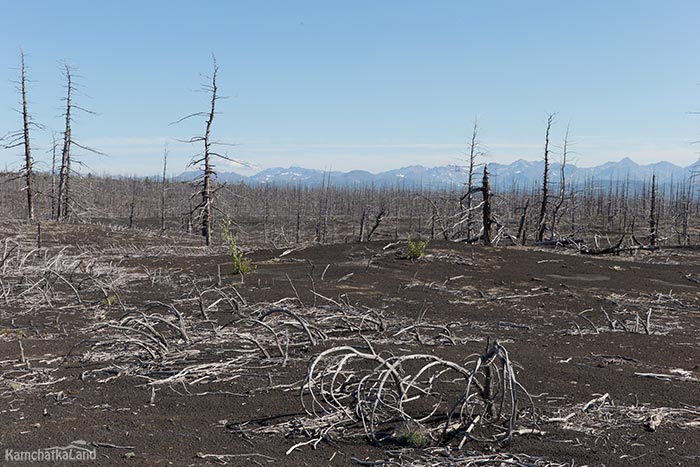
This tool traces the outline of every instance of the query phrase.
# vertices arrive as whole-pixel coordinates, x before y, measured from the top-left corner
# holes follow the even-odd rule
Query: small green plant
[[[405,446],[417,448],[421,448],[426,447],[429,443],[427,437],[423,434],[417,431],[409,431],[402,433],[398,436],[397,441],[400,444]]]
[[[105,302],[104,302],[107,306],[111,306],[115,305],[118,301],[118,298],[114,295],[109,295],[105,300]]]
[[[412,260],[420,258],[424,256],[425,250],[428,244],[428,241],[420,241],[412,242],[410,235],[407,235],[407,240],[408,252],[406,256],[407,258]]]
[[[227,218],[223,224],[223,229],[222,234],[225,241],[229,248],[230,253],[233,265],[233,274],[244,274],[252,271],[253,269],[249,259],[245,258],[242,252],[238,249],[235,236],[231,231],[231,221]]]

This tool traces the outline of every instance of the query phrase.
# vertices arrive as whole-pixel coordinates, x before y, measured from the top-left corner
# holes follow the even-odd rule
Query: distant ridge
[[[415,165],[373,174],[363,170],[354,170],[349,172],[325,171],[294,166],[286,168],[270,168],[250,176],[246,176],[233,172],[219,172],[218,177],[219,182],[236,183],[244,183],[254,186],[262,185],[315,187],[320,185],[329,179],[331,184],[338,187],[360,187],[364,186],[439,189],[459,188],[465,184],[467,179],[466,169],[456,166],[440,166],[431,168],[420,165]],[[581,168],[571,164],[566,165],[566,179],[573,185],[589,182],[607,183],[628,180],[633,184],[649,181],[654,173],[662,184],[687,179],[692,173],[700,173],[700,160],[686,167],[682,167],[669,162],[663,161],[647,165],[640,165],[628,158],[615,162],[608,162],[595,167]],[[520,159],[510,164],[488,163],[493,185],[502,188],[516,185],[524,188],[540,183],[544,165],[543,161],[528,161]],[[550,169],[552,183],[558,183],[560,171],[560,164],[552,163]],[[199,172],[189,171],[181,174],[176,178],[180,181],[188,181],[195,178]],[[477,167],[477,177],[481,176],[482,167]]]

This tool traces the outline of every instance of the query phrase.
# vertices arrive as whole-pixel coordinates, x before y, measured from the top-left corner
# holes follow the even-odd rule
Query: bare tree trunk
[[[186,224],[185,227],[186,231],[188,234],[192,233],[194,221],[193,223],[193,214],[195,210],[195,209],[192,204],[192,199],[190,196],[189,201],[189,208],[187,216],[185,220]]]
[[[69,195],[70,163],[71,153],[70,155],[71,145],[71,122],[72,100],[73,85],[72,81],[71,68],[65,63],[65,75],[67,83],[66,90],[67,88],[65,119],[65,126],[63,142],[62,157],[61,166],[59,175],[57,215],[57,220],[67,220],[69,213]]]
[[[377,215],[375,219],[375,223],[369,231],[367,235],[366,240],[367,242],[371,241],[371,239],[374,233],[380,225],[381,222],[385,213],[385,211],[382,207]]]
[[[264,206],[263,227],[263,235],[264,243],[268,243],[270,238],[269,217],[270,212],[269,203],[269,186],[265,192]]]
[[[56,211],[56,201],[57,203],[56,194],[56,167],[57,145],[55,135],[56,134],[52,134],[52,156],[51,179],[51,219],[58,219],[58,215]]]
[[[577,206],[576,201],[576,196],[573,186],[570,192],[570,202],[571,210],[570,223],[570,227],[572,235],[576,233],[576,210]]]
[[[132,182],[132,189],[129,214],[128,229],[132,229],[133,225],[134,218],[135,212],[136,196],[136,192],[137,180],[135,176]]]
[[[25,188],[27,192],[27,208],[29,218],[32,222],[35,218],[34,203],[33,170],[33,162],[31,154],[30,139],[30,132],[31,118],[28,111],[27,98],[27,81],[25,65],[25,56],[23,51],[20,51],[21,61],[21,76],[20,81],[22,104],[23,128],[24,153],[25,161]]]
[[[363,208],[362,214],[361,216],[359,230],[358,241],[359,243],[363,242],[364,234],[364,230],[366,215],[366,208]]]
[[[542,189],[542,197],[536,241],[541,242],[543,239],[546,228],[546,220],[548,204],[549,188],[549,153],[550,133],[554,118],[554,114],[549,114],[547,121],[544,154],[544,165]]]
[[[210,111],[206,123],[206,128],[204,138],[204,168],[202,192],[201,191],[202,201],[202,225],[201,223],[202,234],[205,238],[205,243],[208,247],[211,243],[212,211],[212,176],[214,175],[211,157],[211,130],[215,113],[215,106],[217,98],[217,85],[216,81],[217,77],[218,69],[215,58],[213,58],[213,70],[211,86],[211,98]]]
[[[560,220],[559,212],[565,200],[566,188],[566,173],[565,173],[567,161],[569,138],[569,126],[567,126],[563,147],[562,156],[562,160],[560,168],[560,180],[559,195],[554,205],[552,213],[552,224],[550,230],[550,239],[554,241]]]
[[[328,242],[327,236],[328,232],[329,217],[330,205],[330,198],[331,194],[330,190],[331,178],[331,174],[329,170],[324,195],[324,200],[323,207],[324,205],[323,220],[322,235],[324,244]]]
[[[203,152],[194,156],[187,167],[197,167],[201,172],[201,176],[197,178],[197,182],[194,186],[198,190],[191,196],[195,197],[199,196],[202,200],[189,212],[190,218],[196,210],[201,218],[198,220],[201,234],[204,238],[207,246],[211,245],[212,229],[213,224],[214,183],[216,175],[214,163],[214,157],[238,164],[248,165],[244,162],[233,159],[226,154],[217,153],[214,149],[215,145],[222,144],[212,140],[212,131],[213,121],[216,114],[216,102],[221,98],[218,94],[218,87],[217,83],[218,69],[216,58],[212,55],[213,74],[209,77],[210,83],[202,84],[202,89],[211,96],[209,108],[206,112],[197,112],[182,118],[174,123],[178,123],[193,117],[205,117],[205,135],[195,136],[189,139],[189,143],[203,143]]]
[[[301,203],[302,199],[301,192],[301,187],[297,186],[296,221],[296,234],[295,239],[297,244],[300,243],[301,216]]]
[[[656,176],[655,174],[652,175],[651,190],[650,203],[649,226],[649,233],[650,247],[655,247],[657,240],[657,221],[656,217],[657,191]]]
[[[482,184],[483,206],[483,227],[484,231],[483,236],[483,244],[489,246],[492,244],[492,237],[493,219],[491,207],[491,201],[492,195],[490,188],[489,174],[486,164],[484,167]]]
[[[161,233],[165,232],[166,228],[166,190],[167,162],[168,152],[167,141],[165,144],[163,156],[163,168],[161,184],[160,215],[161,213]]]
[[[400,210],[399,205],[397,199],[396,206],[396,210],[394,226],[394,241],[398,240],[399,234],[399,228]]]
[[[466,207],[467,213],[466,228],[467,238],[471,238],[472,234],[473,212],[472,213],[473,197],[473,180],[474,170],[476,166],[476,158],[478,154],[478,122],[475,117],[472,135],[469,148],[468,186],[468,190],[466,194]]]
[[[530,199],[528,198],[524,207],[523,212],[520,219],[519,227],[516,239],[520,239],[521,245],[526,245],[527,229],[527,218],[529,209]]]

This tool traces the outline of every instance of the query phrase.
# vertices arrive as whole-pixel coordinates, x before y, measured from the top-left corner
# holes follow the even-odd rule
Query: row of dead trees
[[[234,227],[242,242],[250,242],[282,245],[313,241],[323,243],[400,239],[409,234],[414,238],[430,238],[477,243],[483,242],[483,166],[479,171],[472,190],[473,204],[467,217],[466,202],[459,203],[466,191],[443,191],[418,187],[362,187],[252,186],[241,184],[216,184],[216,209],[211,210],[214,226],[228,217],[236,220]],[[643,243],[688,245],[697,242],[700,231],[700,205],[695,198],[689,198],[688,183],[677,182],[674,190],[655,177],[646,184],[628,188],[590,184],[570,185],[554,222],[552,209],[548,215],[547,228],[542,243],[609,235],[613,243],[625,232],[629,241],[633,234]],[[202,198],[192,199],[191,183],[161,177],[135,178],[99,177],[89,175],[74,179],[72,195],[81,201],[74,212],[74,221],[101,222],[164,230],[190,230],[199,234],[197,215],[190,215],[191,208]],[[540,186],[493,187],[494,178],[489,176],[489,185],[490,234],[492,243],[535,243],[539,216]],[[14,173],[0,174],[0,214],[7,218],[26,218],[24,179],[18,179]],[[54,199],[50,196],[53,176],[39,171],[33,180],[39,194],[34,198],[37,220],[49,219]],[[469,229],[464,221],[469,217]]]
[[[285,197],[286,204],[296,200],[294,227],[277,231],[280,212],[290,214],[272,195],[285,189],[270,187],[247,187],[252,206],[263,207],[263,212],[250,213],[250,217],[261,220],[263,241],[301,242],[305,237],[302,231],[309,217],[308,195],[318,195],[313,223],[313,241],[325,243],[349,240],[347,233],[340,235],[338,227],[344,223],[352,227],[350,238],[360,242],[371,241],[386,221],[393,216],[393,236],[398,239],[400,231],[419,232],[424,236],[491,245],[506,237],[516,244],[526,244],[531,224],[535,243],[557,242],[565,238],[561,226],[567,217],[570,222],[568,239],[576,239],[577,223],[610,234],[617,226],[620,233],[629,233],[639,245],[635,232],[640,215],[639,202],[647,212],[648,230],[645,246],[656,247],[659,240],[659,218],[664,214],[661,210],[670,208],[679,244],[689,244],[691,234],[691,214],[698,211],[692,179],[675,189],[674,203],[660,203],[656,176],[652,177],[650,186],[632,200],[628,180],[626,186],[608,187],[607,199],[600,195],[595,199],[593,182],[582,190],[566,183],[566,167],[570,141],[567,127],[559,167],[558,187],[552,188],[550,178],[552,151],[551,133],[556,114],[549,114],[545,129],[543,177],[539,188],[531,187],[529,192],[518,187],[494,197],[488,167],[480,162],[483,152],[478,136],[478,122],[474,122],[466,158],[466,189],[461,195],[451,192],[414,190],[409,196],[410,204],[401,199],[406,190],[368,187],[356,189],[339,189],[332,186],[329,173],[318,190],[287,187],[295,196]],[[128,226],[132,228],[138,216],[159,217],[161,232],[167,228],[168,213],[175,208],[182,212],[182,197],[187,199],[182,225],[189,231],[198,229],[207,245],[211,244],[214,219],[240,216],[234,192],[244,189],[216,183],[216,160],[245,164],[218,149],[226,144],[213,139],[213,125],[220,97],[217,79],[219,68],[213,56],[212,73],[202,87],[209,96],[208,110],[188,115],[174,123],[197,117],[204,118],[204,132],[184,141],[202,148],[193,157],[189,165],[199,170],[199,175],[193,182],[194,192],[182,193],[182,185],[167,180],[167,146],[163,155],[163,170],[158,196],[146,196],[145,182],[132,179],[128,196],[118,182],[111,201],[103,200],[101,210],[106,211],[128,200]],[[23,127],[4,136],[1,142],[6,149],[22,147],[23,151],[23,167],[19,175],[25,195],[27,218],[36,220],[36,196],[50,192],[50,219],[64,221],[80,212],[99,214],[101,193],[76,196],[73,182],[75,165],[81,163],[73,156],[72,147],[95,153],[99,152],[77,142],[73,137],[72,120],[74,111],[91,112],[75,103],[76,86],[72,67],[65,65],[64,129],[61,143],[53,141],[50,187],[37,188],[30,138],[33,129],[39,128],[28,108],[28,83],[25,56],[21,51],[18,87]],[[602,211],[606,211],[604,226],[590,226],[596,202],[599,218]],[[531,199],[538,199],[539,209],[534,220],[531,210]],[[153,215],[153,200],[158,199],[157,213]],[[622,218],[622,225],[613,226],[614,220]],[[474,184],[480,172],[481,185]],[[358,225],[351,219],[359,214]],[[513,211],[521,215],[513,221]],[[586,202],[582,208],[577,205],[580,200]],[[88,200],[95,200],[92,206],[87,206]],[[173,200],[169,192],[177,193]],[[429,233],[422,229],[429,225]]]

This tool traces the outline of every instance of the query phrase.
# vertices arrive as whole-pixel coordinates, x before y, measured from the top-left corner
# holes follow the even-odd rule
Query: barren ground
[[[248,254],[256,268],[243,278],[229,274],[231,260],[223,249],[202,250],[197,240],[98,226],[44,226],[42,251],[33,254],[33,233],[0,232],[4,260],[0,270],[0,449],[24,450],[60,446],[82,439],[97,449],[99,465],[359,465],[357,461],[393,460],[402,465],[428,465],[470,455],[508,453],[529,455],[531,465],[700,466],[700,250],[676,249],[618,257],[581,256],[562,251],[515,247],[488,248],[436,241],[429,243],[426,257],[413,262],[402,258],[405,243],[384,249],[388,242],[310,246],[293,251],[261,249]],[[523,393],[517,432],[509,444],[465,440],[460,452],[454,442],[448,455],[437,436],[424,448],[401,445],[394,436],[372,445],[357,426],[325,432],[301,406],[300,391],[310,360],[324,350],[343,345],[387,355],[430,354],[465,366],[486,349],[487,341],[501,343],[517,366],[516,378],[531,396],[537,416],[527,415],[530,405]],[[313,329],[310,337],[295,318],[281,313],[264,317],[266,310],[289,309]],[[365,316],[381,321],[381,329],[353,319]],[[142,332],[146,323],[157,333]],[[312,440],[287,454],[292,446]],[[429,326],[405,329],[420,322]]]

